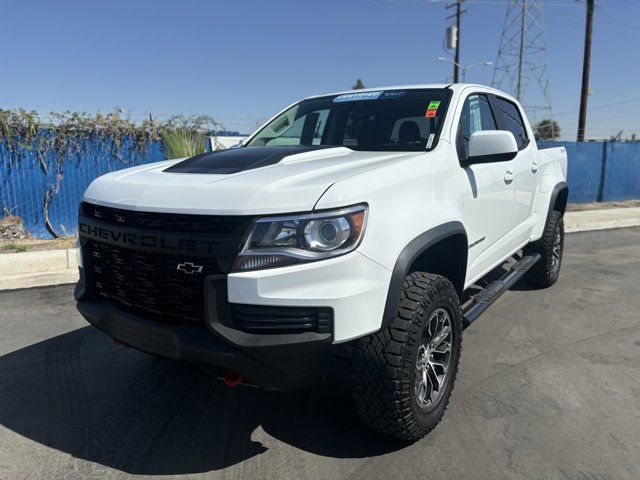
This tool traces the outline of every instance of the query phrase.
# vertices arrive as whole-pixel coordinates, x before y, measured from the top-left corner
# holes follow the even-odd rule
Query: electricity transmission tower
[[[546,52],[544,22],[541,0],[509,0],[503,26],[502,35],[492,82],[493,87],[509,92],[519,100],[531,118],[536,121],[544,117],[552,119],[552,110],[549,86]],[[536,83],[539,91],[531,93],[528,88],[532,80]]]

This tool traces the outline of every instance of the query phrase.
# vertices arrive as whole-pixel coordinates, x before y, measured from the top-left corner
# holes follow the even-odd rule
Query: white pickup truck
[[[330,358],[341,360],[351,376],[354,402],[363,420],[374,428],[408,441],[422,437],[440,421],[451,394],[459,362],[463,330],[523,275],[535,287],[548,287],[558,279],[563,253],[563,216],[567,200],[567,160],[564,148],[538,150],[531,127],[519,103],[509,95],[477,84],[407,86],[362,90],[307,98],[283,110],[237,148],[131,168],[101,176],[90,185],[80,207],[79,222],[81,278],[75,290],[78,311],[92,324],[121,343],[157,355],[194,362],[217,369],[229,385],[245,382],[267,389],[291,390],[324,380]]]

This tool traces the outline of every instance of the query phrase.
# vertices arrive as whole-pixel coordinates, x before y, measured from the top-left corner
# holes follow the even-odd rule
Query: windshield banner
[[[383,91],[373,91],[369,92],[352,93],[340,95],[334,98],[333,101],[337,103],[341,102],[345,102],[367,100],[376,100],[382,95]]]

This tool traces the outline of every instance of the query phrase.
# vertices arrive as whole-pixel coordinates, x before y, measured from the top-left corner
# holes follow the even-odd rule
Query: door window
[[[528,138],[522,117],[517,106],[513,103],[505,99],[496,96],[496,100],[502,125],[502,128],[512,132],[515,138],[519,150],[523,149],[528,144]]]
[[[466,98],[462,111],[456,142],[458,153],[460,160],[466,160],[468,157],[468,151],[470,136],[477,131],[492,130],[497,130],[497,125],[486,95],[482,94],[473,94]]]

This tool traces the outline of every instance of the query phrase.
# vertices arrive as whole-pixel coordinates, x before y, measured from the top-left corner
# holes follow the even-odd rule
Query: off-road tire
[[[431,431],[440,421],[448,404],[457,372],[461,349],[462,317],[457,293],[450,281],[443,276],[415,271],[405,278],[397,314],[388,327],[355,342],[353,351],[352,392],[357,412],[365,423],[374,429],[407,441],[416,441]],[[441,396],[427,411],[419,405],[414,382],[416,378],[416,361],[427,327],[426,323],[438,309],[444,309],[449,315],[451,330],[449,368]]]
[[[554,284],[558,279],[560,273],[562,262],[564,242],[564,226],[562,213],[554,210],[550,215],[541,238],[525,247],[524,254],[529,255],[536,253],[540,254],[541,258],[527,273],[525,277],[530,284],[537,287],[545,288]],[[559,234],[560,239],[557,263],[554,262],[554,248]]]

